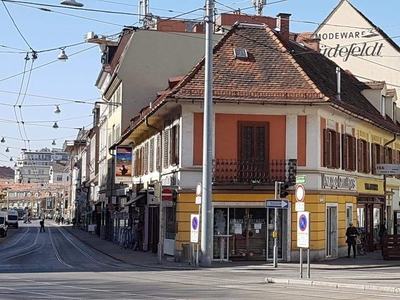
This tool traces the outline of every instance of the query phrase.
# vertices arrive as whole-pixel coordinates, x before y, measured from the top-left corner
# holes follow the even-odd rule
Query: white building
[[[49,173],[53,162],[67,163],[69,159],[69,155],[60,149],[55,148],[51,149],[47,148],[44,148],[39,150],[34,151],[30,151],[23,149],[16,163],[15,175],[14,182],[19,183],[49,183]]]

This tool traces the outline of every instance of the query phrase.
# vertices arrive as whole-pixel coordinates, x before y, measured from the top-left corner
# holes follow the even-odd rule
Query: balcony
[[[215,159],[213,165],[213,184],[255,184],[268,185],[272,184],[276,181],[284,182],[294,186],[296,180],[297,164],[297,159],[277,160],[271,160],[267,162],[248,161],[228,159]]]

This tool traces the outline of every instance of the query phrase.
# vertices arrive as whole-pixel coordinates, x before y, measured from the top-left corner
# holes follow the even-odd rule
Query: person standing
[[[41,221],[40,219],[40,232],[45,232],[44,223],[44,217]]]
[[[353,254],[355,259],[356,257],[356,238],[358,235],[359,234],[356,227],[355,228],[352,222],[349,225],[349,226],[346,231],[346,238],[347,236],[346,242],[348,245],[348,253],[347,258],[350,258],[351,247],[353,250]]]

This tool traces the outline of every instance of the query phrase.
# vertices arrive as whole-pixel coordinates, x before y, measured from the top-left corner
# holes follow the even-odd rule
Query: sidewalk
[[[338,289],[347,288],[375,291],[382,291],[400,294],[400,281],[397,275],[399,271],[392,268],[400,268],[400,261],[383,260],[380,251],[376,251],[356,258],[339,258],[337,259],[311,263],[311,278],[307,279],[307,262],[303,262],[303,279],[299,275],[299,263],[283,262],[278,262],[278,267],[274,269],[272,262],[256,261],[213,262],[212,267],[208,270],[219,269],[222,271],[238,271],[245,270],[250,271],[255,270],[266,272],[260,274],[262,277],[274,274],[274,277],[266,277],[264,282],[268,283],[319,286],[325,286]],[[60,226],[65,230],[87,245],[107,255],[127,264],[153,269],[188,270],[197,270],[195,266],[187,263],[175,262],[172,257],[163,257],[159,264],[157,255],[147,252],[134,251],[130,249],[123,249],[117,244],[107,240],[103,240],[96,236],[80,229],[73,229],[72,226]],[[373,273],[371,269],[375,269]]]

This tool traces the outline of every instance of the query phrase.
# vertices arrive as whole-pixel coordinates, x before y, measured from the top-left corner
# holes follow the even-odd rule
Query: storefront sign
[[[357,189],[356,178],[352,177],[343,176],[337,175],[328,175],[324,174],[322,178],[322,188],[327,189],[343,189],[347,190],[356,191]]]
[[[321,40],[324,45],[321,49],[321,54],[330,58],[342,57],[344,62],[348,61],[350,56],[367,57],[382,57],[382,50],[384,47],[384,43],[379,41],[367,42],[350,43],[345,40],[351,40],[365,38],[373,33],[366,31],[355,31],[353,32],[348,32],[320,33],[315,36]],[[338,40],[334,46],[327,45],[322,41],[331,41],[334,40]]]

